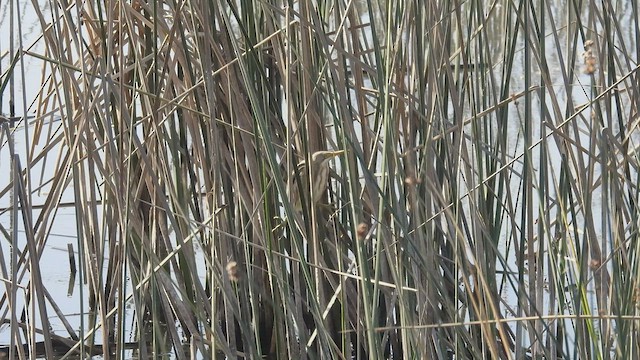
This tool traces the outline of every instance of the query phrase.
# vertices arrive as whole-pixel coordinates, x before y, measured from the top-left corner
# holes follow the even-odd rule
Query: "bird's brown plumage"
[[[318,151],[313,153],[311,157],[311,167],[307,169],[306,162],[302,162],[297,166],[296,173],[293,178],[294,183],[290,187],[290,198],[291,202],[297,210],[302,210],[302,205],[300,193],[303,192],[305,201],[307,201],[312,198],[312,205],[319,204],[325,192],[329,178],[330,170],[329,163],[331,159],[343,153],[343,149],[338,151]],[[310,175],[313,181],[310,185],[308,179]],[[310,191],[312,196],[308,195]]]

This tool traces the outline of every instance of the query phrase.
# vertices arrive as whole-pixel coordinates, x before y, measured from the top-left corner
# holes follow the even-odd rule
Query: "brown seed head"
[[[405,177],[405,184],[412,186],[413,185],[420,184],[421,182],[421,180],[413,175],[412,175]]]
[[[238,282],[240,279],[240,269],[237,262],[235,261],[230,261],[226,266],[227,275],[228,275],[230,281],[234,282]]]
[[[369,226],[365,223],[361,223],[357,226],[356,230],[356,234],[358,239],[361,240],[365,238],[369,230]]]
[[[590,44],[585,44],[586,51],[583,54],[584,67],[583,72],[588,75],[592,74],[596,71],[597,67],[597,60],[591,48],[592,43]]]

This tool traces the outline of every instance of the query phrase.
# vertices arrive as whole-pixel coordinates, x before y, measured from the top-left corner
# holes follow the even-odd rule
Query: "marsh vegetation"
[[[45,13],[33,8],[38,35],[33,43],[22,43],[19,12],[37,3],[11,6],[13,48],[3,48],[1,94],[15,104],[14,81],[37,89],[37,98],[22,109],[0,109],[34,116],[1,124],[2,174],[8,174],[0,189],[3,296],[0,305],[10,344],[28,345],[7,349],[27,357],[38,341],[47,359],[53,356],[60,341],[69,346],[62,352],[94,354],[105,349],[103,359],[136,357],[288,359],[573,359],[631,359],[640,352],[640,280],[638,136],[640,15],[636,1],[372,1],[188,1],[51,3]],[[51,228],[62,208],[73,210],[72,243],[77,253],[80,321],[68,321],[43,278],[40,260],[50,244]],[[325,188],[315,194],[297,165],[323,150],[337,150]],[[43,67],[41,78],[25,72],[25,61]],[[64,324],[65,331],[50,332],[51,323]]]

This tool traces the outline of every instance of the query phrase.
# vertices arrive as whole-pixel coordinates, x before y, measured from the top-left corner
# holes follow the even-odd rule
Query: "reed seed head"
[[[359,223],[356,229],[356,233],[358,240],[363,240],[366,236],[368,234],[369,228],[368,224],[364,223]]]
[[[411,186],[416,185],[421,183],[421,179],[420,179],[413,175],[410,175],[405,178],[405,184]]]
[[[241,271],[237,262],[235,261],[230,261],[226,266],[227,275],[228,275],[230,281],[234,282],[238,282],[240,280],[241,276],[240,277]]]

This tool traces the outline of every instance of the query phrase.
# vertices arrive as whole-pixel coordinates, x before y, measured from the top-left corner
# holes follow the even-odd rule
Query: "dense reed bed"
[[[54,353],[48,322],[66,322],[47,292],[37,263],[64,198],[75,210],[79,274],[85,301],[76,306],[90,318],[61,335],[87,353],[95,343],[113,346],[104,358],[126,358],[127,324],[133,322],[137,356],[143,359],[170,353],[173,358],[328,359],[524,359],[632,359],[640,353],[638,207],[639,11],[635,1],[312,1],[191,1],[52,3],[47,12],[37,12],[41,35],[34,48],[21,43],[3,59],[2,94],[8,97],[10,78],[20,81],[23,60],[38,61],[44,68],[36,101],[26,111],[37,116],[2,128],[2,152],[13,150],[12,137],[19,137],[25,155],[12,162],[16,176],[1,191],[4,212],[27,229],[19,243],[4,222],[2,248],[7,263],[11,244],[16,244],[14,266],[2,263],[6,292],[0,303],[16,343],[32,342],[37,329],[43,330],[47,358]],[[332,161],[330,181],[318,204],[302,196],[302,205],[290,200],[297,164],[320,150],[345,150]],[[17,285],[28,283],[26,304],[16,306]],[[36,213],[32,197],[45,188],[48,196]],[[27,329],[17,326],[21,316],[35,314]]]

